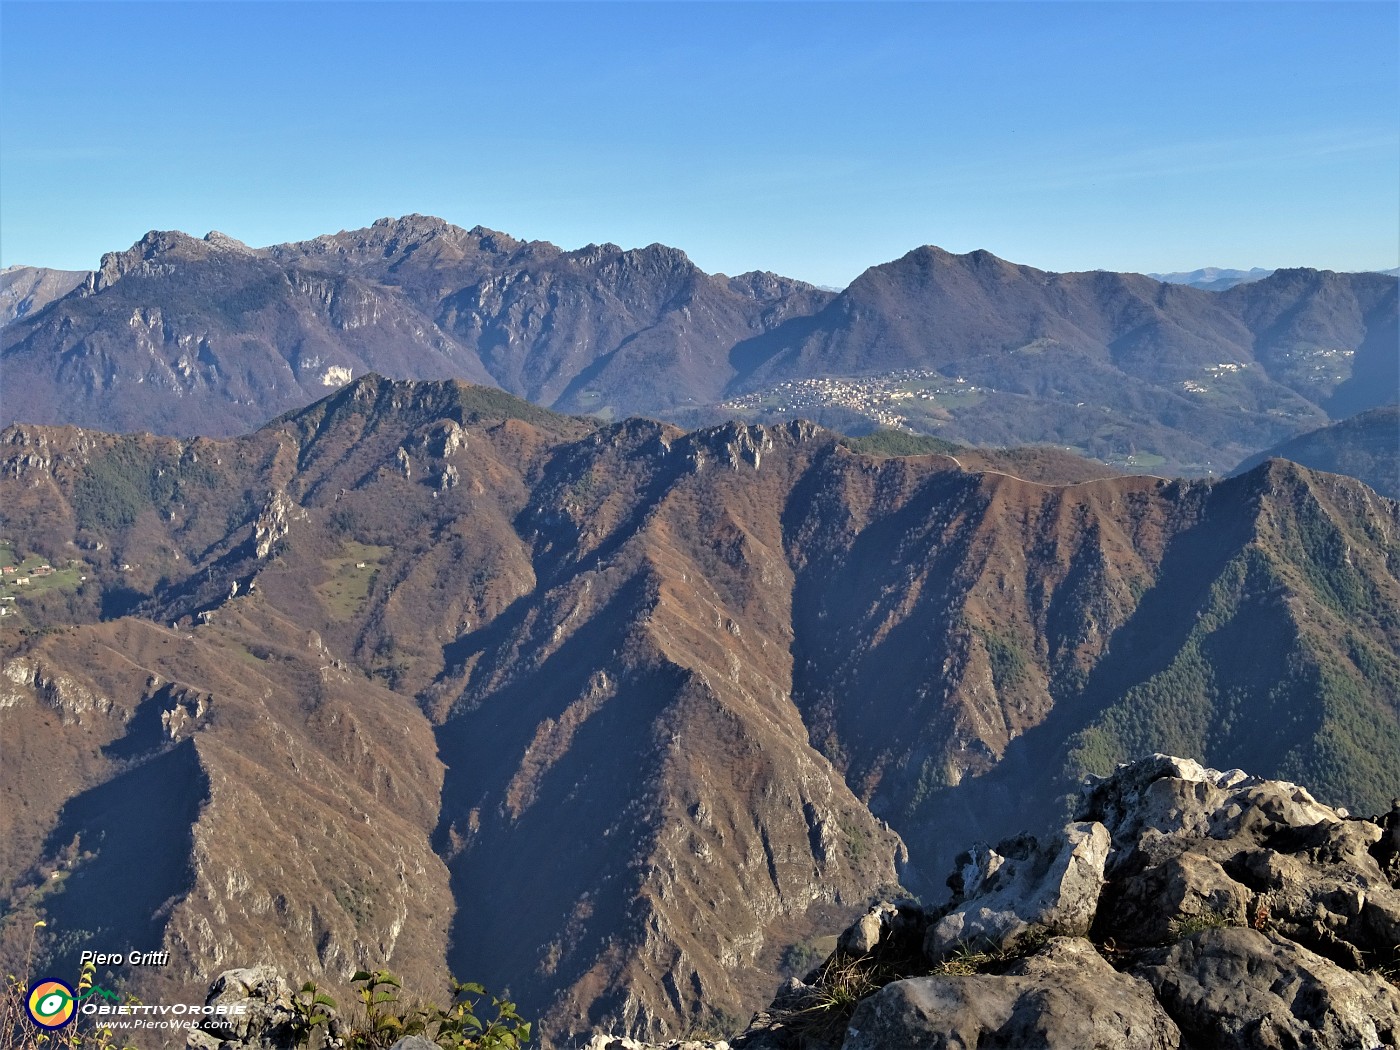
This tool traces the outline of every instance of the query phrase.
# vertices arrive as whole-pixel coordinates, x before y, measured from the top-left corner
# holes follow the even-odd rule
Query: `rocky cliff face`
[[[818,307],[831,295],[795,281],[756,273],[735,279],[703,273],[679,250],[658,245],[628,252],[610,244],[566,252],[543,242],[525,242],[479,227],[467,231],[431,217],[412,215],[305,242],[255,250],[215,231],[200,239],[177,231],[152,231],[126,251],[105,254],[98,269],[55,309],[54,321],[7,328],[4,343],[8,419],[187,435],[230,435],[251,429],[277,413],[303,407],[357,376],[373,371],[401,378],[454,377],[498,386],[561,409],[613,415],[716,400],[728,370],[725,356],[734,344]]]

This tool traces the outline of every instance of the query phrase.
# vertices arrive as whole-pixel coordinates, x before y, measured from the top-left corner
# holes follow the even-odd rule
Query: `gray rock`
[[[1375,971],[1400,961],[1400,801],[1383,817],[1364,821],[1320,803],[1298,785],[1205,768],[1195,762],[1157,755],[1087,784],[1077,822],[1046,843],[1027,836],[963,853],[949,882],[955,896],[948,910],[927,915],[881,903],[841,935],[839,951],[871,970],[889,974],[887,951],[924,928],[924,954],[946,964],[927,977],[908,967],[919,953],[906,951],[890,957],[907,979],[894,981],[859,1003],[844,1036],[843,1050],[993,1047],[1157,1047],[1381,1050],[1400,1046],[1400,990]],[[784,993],[735,1043],[744,1050],[817,1050],[793,1019],[829,993],[822,969]],[[1058,937],[1036,953],[1012,962],[1009,957],[1032,946],[1034,929],[1090,934],[1104,955],[1083,937]],[[959,974],[946,962],[963,944],[988,955],[966,960],[985,972]]]
[[[892,951],[901,953],[919,950],[926,921],[921,908],[911,900],[901,900],[896,902],[880,901],[841,934],[837,946],[838,952],[849,957]]]
[[[1008,947],[1035,927],[1066,935],[1087,935],[1095,916],[1110,844],[1109,832],[1098,822],[1068,824],[1059,835],[1043,845],[1028,835],[971,855],[960,876],[963,887],[973,886],[972,892],[930,928],[925,938],[925,952],[935,963],[962,945]]]
[[[1155,863],[1166,856],[1181,852],[1181,843],[1231,839],[1245,835],[1257,838],[1275,829],[1309,827],[1343,820],[1336,810],[1320,805],[1305,789],[1286,782],[1260,780],[1237,770],[1222,772],[1205,768],[1193,761],[1161,754],[1121,767],[1107,778],[1091,778],[1084,790],[1077,820],[1098,820],[1108,828],[1116,854],[1109,875],[1133,858]]]
[[[1258,911],[1250,909],[1255,896],[1247,887],[1231,877],[1215,860],[1188,851],[1116,884],[1101,899],[1099,929],[1108,932],[1119,945],[1150,945],[1173,939],[1181,928],[1196,923],[1245,925]]]
[[[1161,1002],[1188,1040],[1245,1050],[1303,1046],[1317,1050],[1367,1050],[1396,1045],[1400,1038],[1400,990],[1376,975],[1349,972],[1283,937],[1241,928],[1204,930],[1157,952],[1133,971],[1152,985]]]
[[[1187,923],[1242,924],[1277,932],[1353,971],[1392,958],[1400,939],[1400,896],[1383,867],[1389,830],[1382,822],[1354,819],[1319,802],[1297,785],[1205,769],[1196,763],[1160,755],[1126,767],[1087,786],[1079,817],[1103,821],[1115,845],[1106,869],[1109,882],[1101,899],[1098,929],[1124,947],[1160,944]]]
[[[243,1050],[291,1050],[296,1043],[291,985],[270,965],[225,971],[212,983],[204,1005],[234,1009],[243,1008],[244,1013],[211,1014],[200,1029],[190,1031],[185,1045],[192,1050],[214,1050],[235,1046]]]
[[[896,912],[894,906],[886,902],[880,902],[843,932],[838,940],[838,950],[848,955],[863,955],[873,951],[879,942],[883,931],[891,922]]]
[[[1382,840],[1376,844],[1374,854],[1381,869],[1394,885],[1400,885],[1400,799],[1393,799],[1389,812],[1377,819],[1377,824],[1382,830]]]
[[[410,1035],[400,1039],[393,1044],[390,1050],[440,1050],[437,1044],[419,1035]]]
[[[682,1040],[663,1043],[649,1043],[627,1038],[600,1033],[595,1035],[581,1050],[730,1050],[729,1043],[723,1040],[716,1041],[698,1040]]]
[[[1156,1003],[1146,983],[1112,969],[1086,940],[1060,937],[1004,975],[932,976],[894,982],[859,1004],[847,1030],[842,1050],[913,1050],[974,1047],[1058,1048],[1065,1050],[1169,1050],[1181,1046],[1178,1028]]]

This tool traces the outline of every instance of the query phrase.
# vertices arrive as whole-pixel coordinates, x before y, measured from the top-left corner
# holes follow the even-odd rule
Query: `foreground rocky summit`
[[[794,981],[733,1045],[746,1050],[899,1050],[971,1046],[1083,1048],[1380,1048],[1400,1043],[1400,991],[1395,982],[1400,952],[1400,802],[1384,817],[1363,820],[1321,804],[1297,785],[1207,769],[1191,761],[1156,754],[1087,784],[1074,822],[1043,842],[1025,835],[992,848],[977,846],[959,858],[950,905],[931,912],[911,902],[881,903],[842,935],[837,951],[803,981]],[[633,1050],[645,1044],[599,1036],[591,1050]],[[723,1045],[672,1043],[671,1048]]]
[[[794,979],[747,1031],[730,1041],[686,1040],[657,1044],[598,1034],[587,1050],[905,1050],[960,1047],[1186,1050],[1217,1048],[1394,1048],[1400,1038],[1400,891],[1400,802],[1381,818],[1361,819],[1323,805],[1297,785],[1204,768],[1191,760],[1155,755],[1086,784],[1075,821],[1043,841],[1027,836],[965,852],[949,882],[955,896],[941,909],[928,910],[911,901],[881,902],[841,935],[836,952],[802,981]],[[235,1030],[195,1033],[189,1045],[197,1050],[268,1050],[296,1045],[288,987],[269,970],[225,973],[210,991],[210,1003],[248,1000],[252,1020]],[[428,1050],[436,1044],[421,1038],[401,1050]]]

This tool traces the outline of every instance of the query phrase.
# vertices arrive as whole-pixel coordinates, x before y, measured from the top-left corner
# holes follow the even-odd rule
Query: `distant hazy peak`
[[[1204,267],[1192,271],[1163,273],[1148,273],[1144,275],[1164,283],[1187,284],[1221,290],[1235,284],[1250,283],[1264,279],[1274,274],[1293,271],[1329,273],[1374,273],[1392,277],[1400,276],[1400,268],[1386,270],[1340,271],[1323,270],[1309,267],[1289,267],[1270,269],[1256,267],[1246,270],[1215,267]]]
[[[12,265],[0,270],[0,327],[35,313],[51,302],[67,294],[87,279],[89,271],[70,271],[20,265]]]
[[[749,271],[732,277],[722,274],[714,275],[728,282],[730,289],[761,301],[779,299],[796,292],[838,292],[842,289],[822,287],[768,271]]]
[[[1225,268],[1211,266],[1184,272],[1156,273],[1148,273],[1147,276],[1164,283],[1181,284],[1194,284],[1200,282],[1213,282],[1224,279],[1239,281],[1249,281],[1258,280],[1269,276],[1274,270],[1256,267],[1248,270]]]

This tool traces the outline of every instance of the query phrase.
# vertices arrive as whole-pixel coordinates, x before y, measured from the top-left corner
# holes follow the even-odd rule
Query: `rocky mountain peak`
[[[627,249],[606,242],[571,251],[476,226],[467,231],[438,217],[411,214],[309,240],[250,250],[230,238],[153,231],[129,250],[110,255],[85,287],[89,295],[130,274],[144,274],[140,288],[71,310],[61,305],[70,277],[0,274],[0,305],[7,378],[25,419],[183,433],[237,433],[309,401],[350,375],[373,370],[403,378],[451,375],[500,387],[560,411],[617,419],[630,414],[662,415],[690,428],[740,413],[753,423],[805,415],[854,433],[875,424],[993,446],[1031,443],[1074,449],[1128,470],[1153,462],[1155,473],[1211,474],[1304,429],[1375,406],[1395,389],[1395,277],[1293,270],[1216,295],[1105,272],[1055,274],[1004,261],[985,249],[959,256],[931,244],[863,273],[840,296],[771,274],[707,275],[679,249],[659,244]],[[179,388],[178,403],[153,392]]]
[[[978,281],[989,275],[1003,273],[1013,276],[1023,271],[1032,273],[1036,271],[1014,265],[983,249],[964,254],[954,253],[935,245],[924,245],[891,262],[868,269],[852,283],[849,290],[856,291],[871,287],[880,287],[891,282],[905,284],[915,289],[966,274]]]
[[[612,242],[595,243],[592,242],[573,252],[567,253],[569,257],[588,263],[596,262],[604,258],[621,254],[623,250],[620,246]]]
[[[396,219],[386,217],[375,221],[370,227],[369,236],[363,239],[367,245],[382,248],[384,255],[405,254],[423,245],[439,239],[445,239],[459,245],[470,238],[468,232],[440,218],[413,213]]]
[[[979,885],[1041,902],[1017,921],[1055,915],[1061,946],[1034,957],[1035,938],[1006,947],[1020,981],[1080,964],[1136,1002],[1139,978],[1100,953],[1095,923],[1107,905],[1065,888],[1132,878],[1111,859],[1143,841],[1104,804],[1067,826],[1057,799],[1084,774],[1154,749],[1311,781],[1319,802],[1375,813],[1400,792],[1383,756],[1397,752],[1394,715],[1397,509],[1345,478],[1274,479],[1282,498],[1262,497],[1266,475],[1195,485],[1136,478],[1028,484],[1027,460],[955,448],[951,457],[862,454],[809,424],[734,424],[687,434],[647,420],[607,423],[557,416],[484,385],[388,381],[366,371],[322,400],[243,439],[194,443],[24,427],[0,435],[0,495],[17,558],[34,552],[88,590],[19,596],[17,607],[34,627],[72,625],[21,644],[115,706],[102,731],[0,765],[0,782],[54,786],[6,869],[48,880],[66,800],[91,789],[94,798],[187,799],[179,784],[209,781],[213,809],[167,814],[163,842],[192,842],[255,806],[289,814],[305,783],[343,785],[347,794],[266,836],[221,835],[216,856],[179,853],[146,904],[107,921],[112,943],[146,926],[160,902],[188,893],[156,935],[181,959],[178,979],[206,985],[214,974],[186,932],[221,913],[220,966],[269,961],[300,982],[382,962],[429,991],[449,972],[510,989],[551,1038],[572,1039],[596,1022],[652,1039],[703,1024],[709,1011],[741,1016],[771,1000],[780,972],[806,973],[823,939],[899,880],[932,902],[958,851],[978,836],[991,844],[963,864],[962,897],[994,911]],[[72,928],[128,866],[117,852],[43,899],[53,929]],[[130,779],[122,762],[166,716],[195,745]],[[42,689],[21,685],[4,715],[25,731],[51,709]],[[282,776],[255,778],[240,759],[252,747],[287,748]],[[152,674],[218,699],[218,718],[145,682]],[[1297,855],[1291,830],[1234,845]],[[139,596],[142,615],[106,617],[106,595]],[[950,911],[923,911],[916,949]],[[1226,811],[1252,798],[1212,781]],[[280,892],[297,908],[286,918],[259,903]],[[47,776],[61,766],[94,769],[83,782]],[[105,825],[86,817],[72,831],[96,842]],[[181,890],[189,864],[203,865],[195,891]],[[319,680],[332,706],[308,698],[305,683]],[[387,835],[411,872],[385,862]],[[1207,855],[1234,880],[1230,857]]]
[[[693,267],[694,265],[687,254],[681,249],[669,246],[658,242],[654,242],[641,249],[636,249],[626,254],[635,259],[649,259],[662,260],[669,264],[680,267]]]
[[[790,278],[768,271],[750,271],[727,278],[729,288],[733,291],[761,302],[778,301],[797,292],[822,294],[822,290],[806,282]]]
[[[371,229],[388,229],[396,233],[420,236],[429,236],[451,232],[460,233],[465,231],[439,217],[425,215],[418,213],[411,213],[400,217],[382,217],[371,224]]]
[[[385,217],[375,220],[369,227],[326,235],[307,241],[274,246],[265,250],[278,259],[344,260],[359,269],[377,270],[387,263],[395,267],[413,255],[428,268],[440,265],[455,267],[465,260],[482,253],[490,255],[508,254],[522,247],[524,243],[503,233],[480,226],[467,230],[437,217],[414,213],[400,217]]]
[[[508,234],[479,225],[475,225],[467,232],[469,236],[475,238],[481,250],[493,253],[504,253],[517,249],[526,243],[513,237]]]
[[[212,247],[228,251],[246,254],[253,254],[253,250],[243,242],[215,230],[211,230],[203,238],[204,242]]]
[[[169,277],[175,273],[180,263],[205,260],[215,253],[231,253],[250,256],[254,254],[245,244],[213,230],[204,238],[196,238],[181,231],[150,230],[126,251],[103,254],[98,270],[88,276],[85,286],[89,294],[103,291],[125,277],[134,273],[149,277]]]
[[[978,267],[991,266],[1010,266],[1011,264],[985,249],[978,248],[961,257]]]
[[[565,257],[584,266],[605,269],[616,269],[626,274],[648,274],[686,272],[700,272],[683,250],[655,242],[642,248],[624,249],[610,242],[601,244],[590,244],[576,251],[565,253]]]
[[[945,263],[960,257],[955,254],[937,245],[931,244],[925,244],[913,249],[900,258],[882,265],[888,267],[895,266],[905,261],[917,262],[928,265],[940,262]]]

